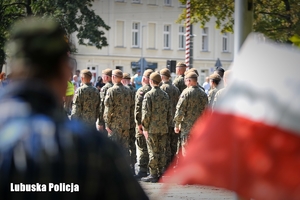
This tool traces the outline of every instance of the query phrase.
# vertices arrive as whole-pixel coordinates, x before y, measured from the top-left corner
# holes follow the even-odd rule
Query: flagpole
[[[186,5],[186,43],[185,60],[185,64],[186,64],[188,68],[190,64],[190,25],[191,27],[190,20],[190,4],[191,6],[190,0],[187,0]]]

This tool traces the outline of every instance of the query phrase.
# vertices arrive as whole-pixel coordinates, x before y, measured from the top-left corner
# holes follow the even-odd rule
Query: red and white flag
[[[207,185],[225,188],[236,192],[241,196],[247,198],[271,200],[293,200],[300,199],[300,50],[290,46],[277,44],[263,39],[259,35],[251,34],[245,42],[239,54],[234,60],[230,82],[222,99],[212,114],[207,112],[197,120],[191,131],[191,136],[187,147],[186,158],[180,157],[175,173],[171,167],[166,171],[166,176],[170,176],[169,181],[184,184],[194,184]]]

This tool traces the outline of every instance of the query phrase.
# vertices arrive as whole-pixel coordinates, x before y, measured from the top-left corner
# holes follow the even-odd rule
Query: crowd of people
[[[124,73],[118,69],[106,69],[102,71],[102,86],[97,82],[96,86],[91,83],[92,78],[92,74],[89,70],[85,69],[80,72],[76,72],[80,78],[79,80],[73,79],[73,85],[78,82],[80,86],[75,91],[71,108],[69,112],[71,120],[77,119],[82,121],[92,128],[96,128],[113,141],[117,143],[124,153],[132,171],[136,178],[142,181],[151,182],[157,182],[171,162],[176,159],[179,152],[185,155],[185,150],[188,140],[190,130],[196,120],[204,111],[208,106],[213,107],[217,100],[216,95],[223,84],[222,76],[224,75],[224,68],[217,69],[214,73],[207,77],[208,83],[202,86],[198,84],[198,80],[199,72],[194,68],[188,69],[185,63],[179,61],[176,66],[176,77],[172,82],[171,77],[171,73],[168,68],[164,68],[159,71],[155,72],[151,69],[145,70],[142,76],[138,70],[136,76],[131,77],[129,73]]]
[[[68,61],[68,48],[65,43],[62,31],[54,22],[36,20],[31,27],[19,24],[20,28],[15,29],[12,35],[11,44],[16,48],[10,51],[13,59],[12,66],[12,79],[8,82],[5,78],[5,73],[1,73],[0,86],[0,107],[3,113],[0,123],[2,128],[0,136],[5,135],[7,130],[12,134],[16,134],[16,138],[7,145],[5,139],[0,145],[0,153],[5,161],[0,166],[0,170],[8,176],[0,181],[0,192],[10,187],[6,184],[12,182],[13,174],[23,174],[18,181],[26,183],[29,176],[31,181],[44,180],[63,181],[68,170],[61,172],[60,176],[51,176],[41,173],[56,167],[76,166],[83,162],[82,166],[70,170],[78,174],[68,181],[83,183],[87,181],[84,174],[100,169],[101,175],[97,178],[90,174],[89,177],[100,186],[102,179],[116,178],[104,187],[123,187],[119,185],[112,186],[117,182],[126,182],[133,190],[120,189],[121,194],[115,194],[108,191],[101,190],[101,195],[105,194],[109,198],[115,195],[124,195],[124,199],[143,199],[147,198],[136,181],[126,170],[133,173],[136,179],[147,182],[157,182],[171,162],[175,160],[180,152],[184,156],[189,137],[189,132],[197,118],[202,115],[206,107],[216,105],[219,89],[224,87],[223,79],[224,69],[220,68],[207,78],[209,83],[202,86],[198,84],[198,71],[194,68],[188,69],[185,63],[179,62],[176,66],[176,78],[171,81],[171,72],[167,67],[155,72],[149,68],[142,73],[138,71],[136,76],[131,77],[129,73],[125,73],[118,69],[105,69],[95,84],[91,83],[92,74],[88,69],[78,70],[72,77]],[[100,191],[84,188],[85,194],[95,195]],[[98,165],[91,164],[91,158],[100,158]],[[59,46],[50,48],[51,41],[55,41]],[[32,167],[40,170],[38,174],[33,174]],[[44,44],[36,43],[38,39],[43,39]],[[46,163],[50,164],[47,168],[43,168]],[[16,148],[20,154],[16,155]],[[122,150],[125,160],[121,155]],[[64,101],[64,113],[62,111]],[[13,194],[4,193],[9,196]],[[22,126],[22,130],[17,128]]]

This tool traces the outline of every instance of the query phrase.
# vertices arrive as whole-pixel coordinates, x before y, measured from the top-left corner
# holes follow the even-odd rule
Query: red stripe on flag
[[[211,114],[207,111],[203,116],[197,120],[191,131],[191,135],[187,149],[187,154],[186,158],[180,157],[176,169],[175,173],[171,166],[167,171],[165,175],[170,178],[165,180],[182,184],[192,184],[209,185],[224,188],[235,191],[242,196],[248,198],[272,200],[281,199],[300,199],[300,136],[296,133],[284,130],[279,127],[266,125],[262,122],[255,122],[243,117],[215,112]]]

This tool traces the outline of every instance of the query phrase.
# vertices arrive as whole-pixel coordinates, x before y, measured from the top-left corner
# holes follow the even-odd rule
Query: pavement
[[[236,200],[236,196],[233,192],[218,188],[206,186],[186,185],[169,184],[167,185],[164,183],[149,183],[143,182],[139,182],[151,200],[178,200],[176,199],[183,200]],[[166,189],[164,189],[164,185],[165,186],[169,187]]]

